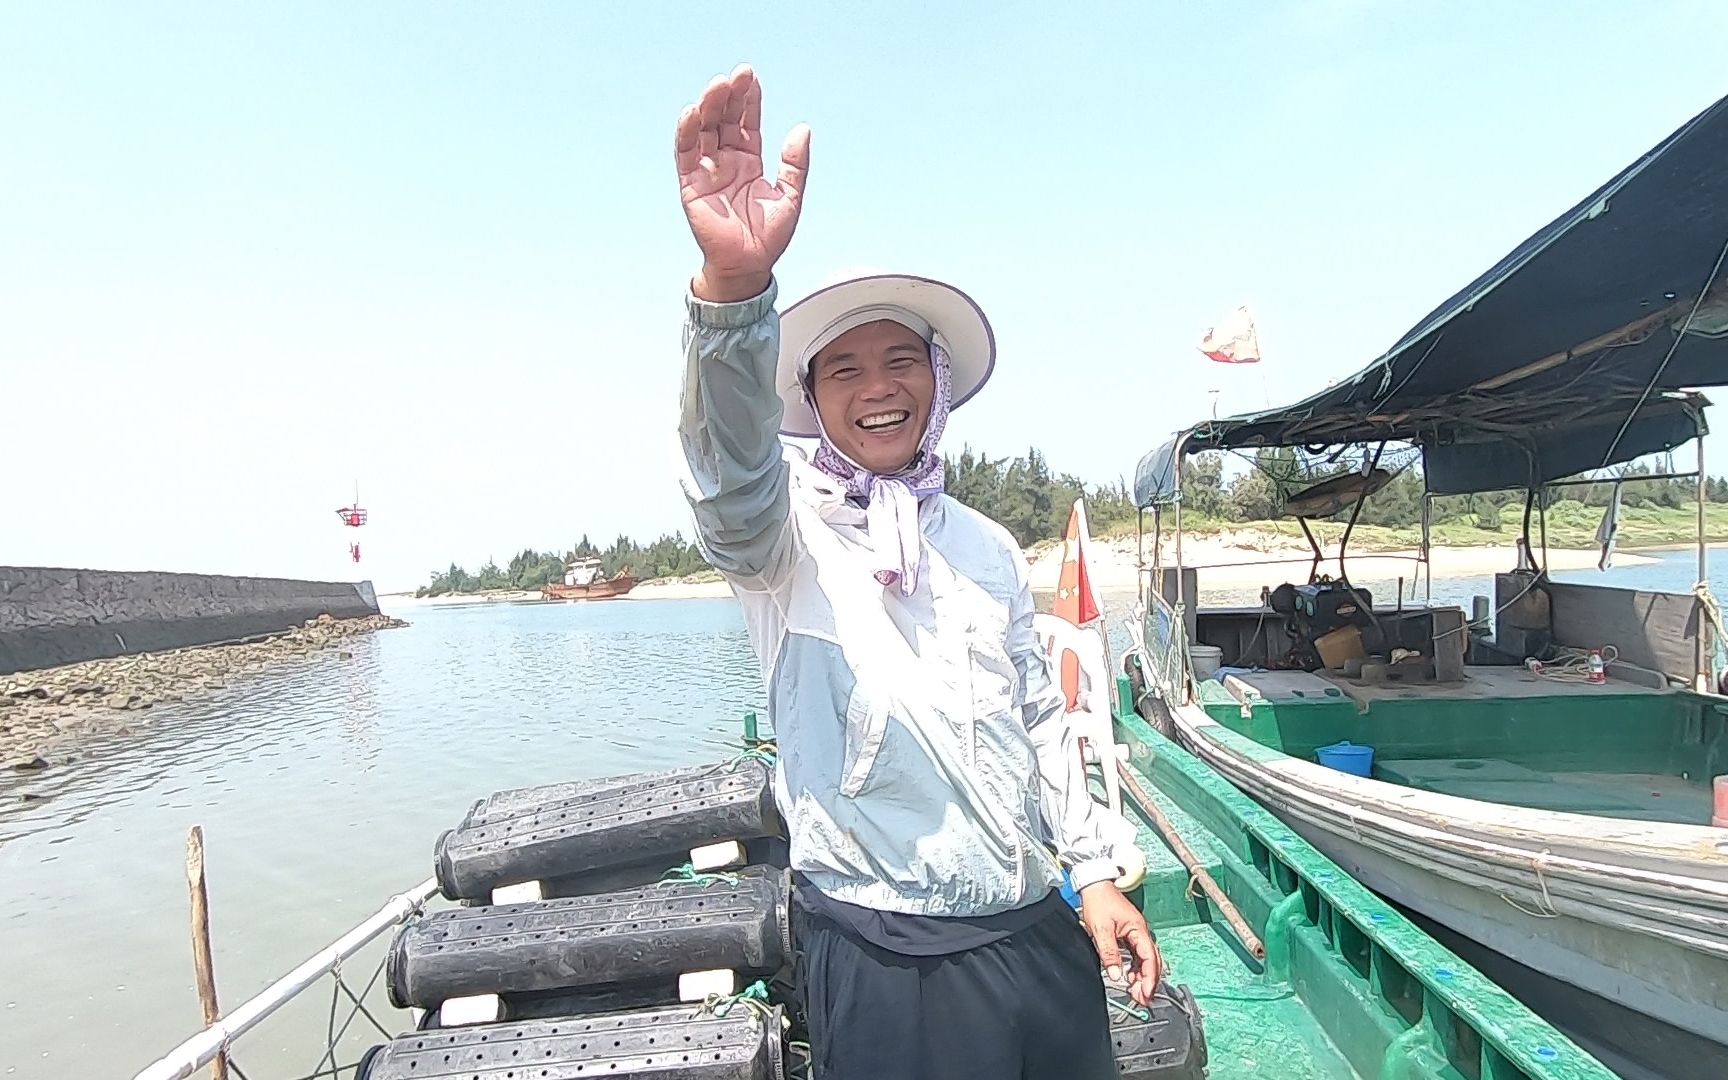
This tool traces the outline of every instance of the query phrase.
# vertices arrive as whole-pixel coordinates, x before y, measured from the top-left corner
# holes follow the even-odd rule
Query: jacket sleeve
[[[1127,820],[1090,796],[1077,733],[1067,718],[1066,698],[1058,681],[1052,678],[1048,658],[1032,627],[1035,609],[1023,557],[1016,551],[1020,593],[1013,605],[1008,645],[1020,676],[1020,708],[1037,755],[1040,778],[1040,802],[1047,827],[1076,892],[1096,882],[1119,878],[1129,863],[1115,854],[1119,844],[1134,844],[1135,830]]]
[[[678,431],[688,471],[682,486],[693,511],[698,546],[713,568],[744,588],[771,588],[790,564],[791,532],[788,468],[778,435],[783,409],[774,383],[780,345],[775,282],[762,295],[737,303],[712,303],[687,295],[684,333],[685,369]]]

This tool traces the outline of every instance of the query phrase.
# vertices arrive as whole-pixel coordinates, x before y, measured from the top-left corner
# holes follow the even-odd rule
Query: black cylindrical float
[[[435,872],[442,892],[448,899],[488,899],[493,888],[519,882],[568,878],[617,866],[657,860],[671,866],[684,860],[692,848],[728,840],[748,840],[775,835],[778,830],[769,765],[748,757],[738,762],[502,791],[474,805],[460,826],[441,835],[436,845]]]
[[[731,969],[746,977],[775,974],[788,960],[788,880],[786,872],[750,866],[735,874],[593,895],[516,904],[448,909],[404,926],[393,941],[387,964],[391,1001],[399,1008],[436,1008],[449,998],[486,994],[504,995],[587,989],[671,977],[690,970]]]

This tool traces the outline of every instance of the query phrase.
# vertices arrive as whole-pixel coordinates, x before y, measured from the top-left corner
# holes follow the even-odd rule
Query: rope
[[[1533,918],[1548,919],[1558,918],[1559,914],[1552,902],[1545,876],[1545,868],[1550,858],[1550,852],[1545,849],[1540,855],[1532,858],[1531,862],[1541,893],[1543,905],[1542,910],[1532,910],[1524,906],[1507,894],[1499,894],[1502,899],[1515,909]]]
[[[1562,682],[1590,682],[1590,653],[1575,649],[1565,649],[1558,660],[1545,662],[1532,659],[1527,661],[1527,669],[1539,677]],[[1618,659],[1619,655],[1618,649],[1611,643],[1601,647],[1600,654],[1604,668]]]
[[[688,862],[668,870],[657,884],[661,886],[691,884],[706,887],[719,883],[734,886],[738,883],[738,874],[723,872],[699,872]]]
[[[693,1015],[698,1017],[707,1015],[723,1019],[735,1005],[742,1004],[764,1018],[769,1015],[769,997],[765,981],[758,980],[736,993],[729,995],[711,994],[706,997]]]
[[[724,772],[734,772],[741,765],[748,761],[760,762],[771,770],[777,765],[777,744],[770,741],[763,741],[753,746],[702,774],[704,778]]]
[[[1123,1002],[1111,997],[1106,1000],[1110,1007],[1133,1019],[1143,1022],[1150,1021],[1152,1015],[1150,1011],[1130,1002]]]
[[[1491,624],[1492,620],[1515,604],[1533,589],[1540,579],[1542,575],[1533,575],[1530,581],[1514,596],[1504,604],[1497,607],[1488,619],[1477,621],[1467,621],[1463,624],[1434,635],[1432,640],[1437,642],[1449,636],[1480,628],[1488,628]]]

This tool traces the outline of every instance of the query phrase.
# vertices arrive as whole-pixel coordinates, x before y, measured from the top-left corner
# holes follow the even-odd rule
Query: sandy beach
[[[1197,568],[1202,593],[1213,589],[1248,590],[1306,579],[1311,551],[1300,539],[1291,543],[1259,533],[1225,533],[1215,536],[1184,538],[1183,565]],[[1432,547],[1430,554],[1434,578],[1478,577],[1512,569],[1518,560],[1512,545],[1477,547]],[[1096,589],[1134,588],[1137,581],[1137,542],[1131,537],[1094,541],[1089,550],[1089,569]],[[1416,577],[1415,550],[1352,554],[1347,561],[1351,578],[1361,581]],[[1033,549],[1031,582],[1034,590],[1053,590],[1058,580],[1063,554],[1061,543]],[[1551,570],[1585,569],[1597,566],[1598,551],[1550,549],[1548,563]],[[1615,567],[1652,563],[1651,557],[1617,550]],[[1165,566],[1174,565],[1174,544],[1166,540],[1161,555]],[[1336,562],[1322,564],[1321,571],[1337,574]],[[1145,560],[1150,564],[1152,553],[1148,547]]]

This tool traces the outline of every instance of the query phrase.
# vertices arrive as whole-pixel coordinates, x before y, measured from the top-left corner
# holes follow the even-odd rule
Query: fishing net
[[[395,1038],[401,1030],[393,1031],[385,1019],[396,1019],[399,1027],[406,1026],[406,1017],[389,1005],[382,983],[391,934],[384,934],[365,951],[379,953],[358,991],[348,972],[367,970],[367,964],[356,965],[360,954],[336,965],[319,981],[297,995],[296,1003],[304,1006],[316,1001],[323,1001],[323,1047],[306,1046],[304,1054],[287,1053],[283,1062],[271,1061],[263,1039],[240,1054],[230,1047],[226,1052],[228,1071],[238,1080],[342,1080],[355,1076],[362,1056],[373,1044]],[[295,1041],[305,1044],[301,1037],[306,1026],[304,1015],[299,1023],[283,1024]],[[309,1068],[306,1063],[314,1053],[319,1055]],[[250,1045],[255,1041],[242,1036],[240,1042]],[[327,998],[320,991],[328,986]]]

